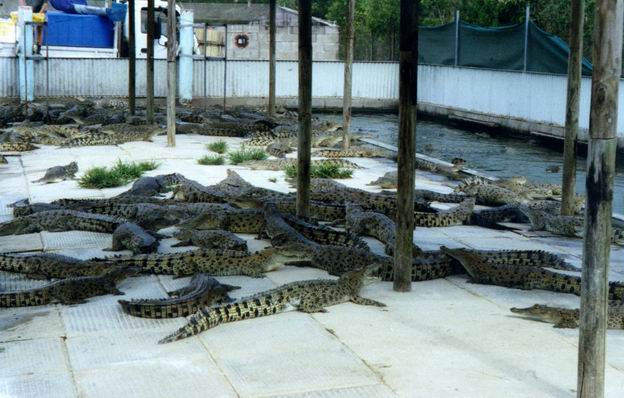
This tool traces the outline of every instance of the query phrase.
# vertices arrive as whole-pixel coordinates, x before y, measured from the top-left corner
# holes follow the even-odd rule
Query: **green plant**
[[[321,163],[311,166],[310,174],[312,178],[327,178],[342,179],[351,178],[353,171],[351,170],[341,168],[335,164],[327,163]],[[285,173],[288,178],[296,178],[297,174],[297,165],[289,165],[284,169]]]
[[[197,161],[198,164],[203,165],[222,165],[225,163],[225,159],[223,156],[217,155],[218,156],[205,155]]]
[[[219,154],[224,154],[227,150],[228,146],[226,142],[224,141],[218,141],[208,144],[207,147],[208,149]]]
[[[158,167],[158,163],[152,161],[142,162],[123,162],[119,159],[116,164],[111,168],[101,167],[95,167],[88,169],[84,175],[79,179],[79,185],[84,188],[94,188],[98,189],[116,187],[124,185],[135,179],[141,177],[144,172],[156,169]]]
[[[268,155],[264,150],[260,149],[246,149],[244,148],[237,151],[231,152],[228,155],[229,160],[232,164],[236,165],[247,161],[254,160],[263,160],[267,159]]]

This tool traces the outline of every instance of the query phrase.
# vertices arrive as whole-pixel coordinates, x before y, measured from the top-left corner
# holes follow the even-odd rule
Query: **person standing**
[[[19,6],[30,6],[33,13],[46,13],[48,9],[48,4],[47,0],[19,0]],[[39,54],[41,47],[43,39],[43,30],[41,25],[36,25],[35,29],[36,33],[36,47],[34,53]]]

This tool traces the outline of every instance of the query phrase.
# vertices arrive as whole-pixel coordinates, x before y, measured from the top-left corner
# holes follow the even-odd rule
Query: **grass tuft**
[[[226,142],[224,141],[218,141],[208,144],[207,147],[208,149],[219,154],[224,154],[227,150],[228,146]]]
[[[225,159],[223,156],[217,155],[218,156],[205,155],[197,161],[198,164],[203,165],[222,165],[225,163]]]
[[[159,165],[155,162],[151,161],[145,162],[123,162],[120,159],[112,168],[100,167],[95,167],[88,169],[84,175],[79,179],[79,185],[84,188],[94,188],[98,189],[122,186],[142,176],[144,172],[156,169]]]
[[[229,153],[228,157],[231,163],[235,165],[248,161],[253,160],[264,160],[268,158],[268,154],[264,150],[260,149],[247,149],[243,148],[241,150]]]
[[[326,163],[321,163],[317,165],[312,165],[310,173],[312,178],[325,178],[344,179],[351,178],[353,171],[351,170],[341,168],[337,165]],[[297,178],[297,165],[291,165],[284,169],[285,173],[288,178]]]

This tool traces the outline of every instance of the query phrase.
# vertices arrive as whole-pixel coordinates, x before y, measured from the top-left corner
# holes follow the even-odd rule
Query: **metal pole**
[[[175,0],[168,0],[167,53],[167,140],[168,146],[175,146],[176,122],[176,105],[177,83],[176,74],[177,70],[176,65],[176,54],[177,50],[176,39],[176,17]]]
[[[148,124],[154,124],[154,29],[155,25],[154,4],[154,0],[147,0],[147,44],[146,53],[147,53],[146,68],[146,120]]]
[[[460,28],[460,11],[456,9],[455,16],[455,56],[454,65],[457,66],[459,65],[459,50]]]
[[[269,117],[275,117],[276,97],[276,0],[270,0],[269,9],[269,89],[268,112]]]
[[[49,121],[49,45],[47,39],[46,41],[46,90],[45,88],[46,96],[46,121]],[[47,36],[47,22],[44,22],[43,27],[46,34]]]
[[[128,86],[129,108],[130,115],[135,115],[136,77],[136,50],[135,27],[135,0],[128,0],[128,32],[129,30],[128,47],[129,51],[128,58]]]
[[[398,177],[396,239],[394,261],[394,290],[400,292],[407,292],[411,290],[412,255],[414,227],[414,199],[415,177],[416,137],[417,77],[418,55],[418,27],[419,1],[407,0],[400,0],[400,32],[399,109],[398,169]]]
[[[204,108],[206,111],[208,106],[207,103],[207,60],[208,38],[208,25],[204,22],[204,51],[203,68],[204,66],[203,75],[203,90],[204,104]]]
[[[528,58],[529,34],[530,12],[530,6],[531,5],[527,4],[525,12],[525,24],[524,47],[524,60],[523,71],[526,72],[528,68]]]
[[[579,125],[580,94],[582,73],[582,52],[584,17],[584,0],[572,0],[569,44],[570,48],[568,63],[567,97],[566,110],[565,138],[564,145],[564,159],[562,183],[562,191],[561,214],[570,216],[575,214],[575,205],[576,167],[577,145],[577,140]]]
[[[226,108],[227,86],[227,62],[228,40],[228,28],[226,23],[225,27],[224,48],[224,58],[223,60],[224,64],[223,87],[223,113],[225,113]]]
[[[347,36],[346,40],[345,54],[344,71],[343,104],[343,148],[347,150],[350,146],[350,132],[352,100],[352,70],[354,43],[354,26],[355,0],[347,0],[347,10],[346,27],[345,31]]]
[[[590,135],[586,184],[587,200],[585,216],[584,244],[581,289],[581,298],[577,392],[579,398],[604,398],[605,376],[605,356],[608,302],[608,279],[612,226],[612,208],[617,138],[617,122],[619,81],[621,73],[622,39],[624,16],[624,0],[597,0],[596,5],[593,39],[593,58],[594,62],[590,116]]]
[[[311,0],[299,0],[299,25],[298,30],[299,52],[299,74],[298,91],[299,97],[298,118],[299,126],[298,149],[298,164],[296,210],[297,217],[308,217],[309,213],[310,187],[311,141],[311,117],[312,95],[312,27]]]

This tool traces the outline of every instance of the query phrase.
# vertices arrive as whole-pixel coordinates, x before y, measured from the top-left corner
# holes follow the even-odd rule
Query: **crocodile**
[[[373,186],[379,186],[384,189],[396,189],[398,186],[398,171],[391,171],[384,174],[384,175],[373,181],[372,181],[366,185]]]
[[[536,289],[580,295],[581,287],[581,278],[560,273],[536,266],[519,266],[515,264],[493,264],[488,262],[477,252],[465,249],[450,249],[443,246],[441,251],[459,262],[469,275],[471,282],[475,283],[495,285],[526,290]],[[609,282],[609,299],[622,301],[624,297],[624,283]]]
[[[38,148],[30,142],[20,141],[15,141],[13,142],[0,142],[0,151],[15,152],[22,152],[34,150]]]
[[[130,196],[153,196],[172,191],[174,186],[181,183],[187,179],[183,175],[176,173],[169,174],[154,176],[144,176],[135,181],[130,189],[116,196],[115,198],[124,198]]]
[[[105,250],[118,251],[127,249],[133,252],[133,254],[151,253],[156,251],[159,244],[157,239],[138,225],[130,222],[127,222],[120,225],[114,230],[112,238],[112,247]]]
[[[313,153],[314,156],[329,158],[358,157],[356,158],[385,158],[389,156],[387,151],[385,151],[363,147],[352,147],[348,149],[328,149],[318,150]]]
[[[74,258],[52,253],[43,253],[39,254],[26,255],[4,254],[0,254],[0,271],[26,274],[29,278],[36,279],[62,279],[74,277],[89,276],[93,276],[101,274],[111,269],[111,266],[103,262],[91,261],[85,261]]]
[[[450,166],[443,164],[439,163],[435,163],[431,161],[416,157],[415,162],[415,169],[425,171],[444,176],[452,180],[462,180],[464,177],[461,166]]]
[[[528,202],[531,198],[519,194],[506,188],[501,187],[493,184],[473,184],[464,182],[455,188],[455,192],[462,192],[468,196],[472,196],[476,198],[476,204],[488,206],[497,206],[509,204],[519,204]]]
[[[45,175],[41,178],[31,182],[36,183],[51,183],[74,179],[75,175],[78,171],[78,166],[75,161],[63,166],[55,166],[46,170]]]
[[[165,318],[186,317],[196,312],[201,308],[216,304],[227,303],[233,301],[227,293],[241,287],[218,283],[218,281],[204,273],[197,273],[191,279],[189,285],[181,289],[175,291],[169,292],[169,298],[161,299],[146,299],[118,300],[124,312],[128,314],[136,317],[160,319]]]
[[[125,279],[126,277],[136,275],[140,270],[135,267],[116,267],[98,276],[92,276],[74,277],[53,282],[38,288],[21,291],[4,293],[0,293],[0,307],[12,307],[35,306],[59,303],[67,305],[85,303],[87,298],[108,294],[121,295],[125,294],[117,289],[116,284]]]
[[[0,164],[7,164],[8,162],[6,158],[6,157],[1,154],[0,155]]]
[[[42,125],[22,124],[13,126],[9,129],[35,143],[46,145],[60,145],[68,139],[77,137],[86,133],[76,125]]]
[[[279,158],[285,158],[285,155],[294,151],[288,144],[289,143],[279,140],[268,145],[265,150],[270,155]]]
[[[544,230],[554,234],[563,236],[583,238],[584,218],[579,216],[564,216],[556,214],[549,214],[545,211],[532,209],[526,206],[522,206],[519,210],[529,218],[531,226],[531,230],[536,231]],[[617,228],[612,228],[611,235],[611,243],[624,247],[624,230]]]
[[[340,231],[323,225],[310,223],[299,218],[292,214],[287,214],[283,213],[282,216],[285,221],[299,233],[308,239],[323,245],[329,245],[351,247],[358,247],[367,250],[369,249],[368,245],[362,239],[350,232]]]
[[[360,291],[363,287],[368,276],[375,271],[378,266],[374,263],[363,268],[345,273],[337,280],[313,280],[292,282],[268,291],[240,299],[232,303],[200,309],[197,313],[191,316],[187,324],[172,334],[159,341],[160,344],[168,343],[195,335],[224,323],[270,315],[284,311],[288,305],[296,305],[297,310],[308,313],[326,312],[325,307],[350,302],[361,305],[385,307],[383,303],[360,296]]]
[[[258,208],[242,209],[237,209],[230,207],[229,209],[210,211],[205,211],[201,214],[197,216],[181,222],[178,227],[182,229],[211,230],[215,229],[224,230],[235,233],[256,234],[261,233],[264,227],[264,217],[263,210]]]
[[[193,123],[176,123],[176,132],[183,134],[195,134],[209,136],[234,137],[244,137],[253,132],[256,126],[231,124],[223,124],[217,125],[213,124]]]
[[[276,171],[283,170],[289,167],[297,167],[297,158],[283,158],[285,159],[265,160],[252,160],[241,163],[240,166],[248,167],[253,170],[269,170]],[[361,167],[355,163],[344,159],[316,159],[311,161],[311,167],[328,166],[333,166],[346,169],[361,169]]]
[[[220,249],[234,250],[246,252],[248,251],[247,242],[243,239],[228,231],[222,230],[201,230],[183,229],[173,234],[173,237],[181,241],[171,247],[176,247],[192,245],[203,248],[214,249],[222,248]]]
[[[76,230],[109,233],[113,233],[116,228],[127,220],[114,217],[71,210],[51,210],[32,214],[14,219],[0,224],[0,236],[23,234],[35,233],[43,231],[56,232]]]
[[[91,146],[96,145],[116,145],[134,141],[151,141],[153,137],[163,131],[161,128],[155,125],[131,125],[123,123],[111,124],[102,127],[100,131],[96,133],[91,133],[87,135],[70,139],[64,142],[61,147]]]
[[[298,232],[290,225],[286,222],[277,208],[274,203],[267,203],[264,207],[264,213],[265,223],[264,230],[266,234],[270,239],[272,245],[277,247],[292,244],[300,245],[306,247],[318,247],[319,245],[315,242],[309,239]]]
[[[396,224],[388,217],[382,214],[370,211],[364,211],[361,206],[350,203],[346,205],[346,225],[348,230],[354,234],[359,235],[367,235],[375,238],[385,244],[385,252],[392,256],[396,241]],[[423,251],[414,244],[412,244],[412,252],[416,257]]]
[[[580,309],[568,309],[537,304],[530,307],[522,308],[514,307],[510,309],[511,312],[519,315],[526,319],[547,323],[553,323],[555,328],[575,328],[579,327]],[[609,305],[607,321],[607,328],[612,329],[624,329],[624,311],[622,307],[622,303],[612,302]]]

